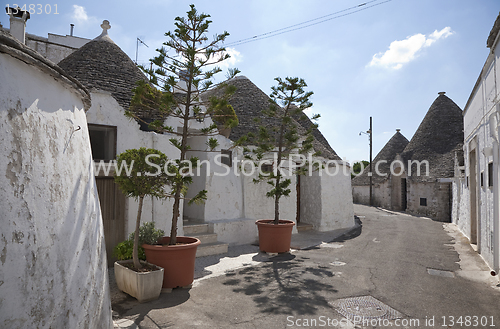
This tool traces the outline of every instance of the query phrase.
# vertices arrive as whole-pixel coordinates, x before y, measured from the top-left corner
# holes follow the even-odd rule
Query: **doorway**
[[[406,178],[402,178],[401,181],[401,209],[402,211],[406,211],[407,207],[407,180]]]
[[[116,259],[113,255],[113,248],[119,243],[125,240],[125,197],[114,181],[114,177],[96,177],[97,190],[100,203],[103,222],[105,242],[107,256],[108,266],[112,265]]]
[[[478,240],[477,233],[478,235],[477,225],[478,227],[477,218],[477,185],[476,174],[477,170],[476,163],[476,149],[473,149],[469,154],[469,180],[470,202],[470,240],[471,244],[477,244]]]

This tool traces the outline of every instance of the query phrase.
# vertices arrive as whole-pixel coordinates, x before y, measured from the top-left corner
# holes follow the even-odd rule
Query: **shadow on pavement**
[[[336,275],[326,267],[311,263],[305,264],[306,258],[293,255],[289,253],[283,253],[265,260],[257,259],[264,262],[262,266],[249,267],[229,272],[225,274],[227,280],[221,282],[227,286],[233,286],[233,292],[251,296],[256,305],[263,313],[312,315],[316,314],[318,308],[329,307],[327,297],[331,298],[331,294],[338,291],[331,285],[323,282],[325,278],[330,278]]]

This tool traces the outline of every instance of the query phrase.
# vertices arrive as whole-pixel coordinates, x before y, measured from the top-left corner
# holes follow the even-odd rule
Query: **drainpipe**
[[[493,259],[494,275],[498,274],[500,269],[500,188],[499,184],[500,180],[500,172],[499,168],[500,164],[499,136],[498,127],[499,122],[498,117],[500,108],[497,104],[497,111],[490,116],[489,121],[490,134],[493,139],[493,145],[492,149],[493,153],[493,166],[494,170],[493,177],[493,192],[494,196],[493,227],[494,234],[493,249]]]

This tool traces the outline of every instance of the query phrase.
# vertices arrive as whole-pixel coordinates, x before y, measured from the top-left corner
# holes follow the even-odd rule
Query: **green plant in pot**
[[[207,35],[210,24],[209,15],[198,12],[192,4],[186,17],[175,17],[175,31],[164,34],[168,39],[162,48],[157,49],[158,55],[152,59],[150,68],[141,67],[150,78],[150,83],[139,82],[135,89],[130,108],[125,115],[140,122],[145,122],[144,117],[155,118],[148,124],[153,131],[170,135],[170,142],[178,151],[178,157],[174,159],[168,173],[171,178],[171,190],[173,202],[170,236],[161,239],[162,247],[156,246],[146,248],[146,256],[149,261],[165,267],[164,289],[190,285],[194,276],[194,259],[199,239],[177,236],[178,223],[182,208],[182,200],[186,200],[189,204],[202,203],[207,199],[207,190],[192,191],[187,198],[188,189],[193,182],[193,177],[190,171],[196,169],[199,159],[188,152],[214,152],[219,145],[217,137],[220,130],[229,129],[238,124],[238,120],[232,107],[227,100],[236,87],[213,82],[214,76],[222,70],[217,65],[230,57],[222,45],[229,33],[215,34],[211,41]],[[165,263],[172,257],[164,254],[173,250],[184,249],[190,244],[196,244],[194,252],[176,257],[179,261]],[[224,97],[202,97],[206,92],[223,85],[225,89]],[[193,150],[190,145],[191,138],[205,138],[205,148]],[[174,271],[184,268],[193,273],[171,274],[170,270]],[[233,77],[240,71],[233,69],[227,74],[227,80]],[[180,281],[174,278],[187,278]]]
[[[139,233],[138,256],[139,260],[146,260],[145,252],[142,245],[146,244],[151,245],[157,244],[159,239],[164,235],[164,231],[160,229],[155,228],[155,222],[146,222],[141,225],[139,229]],[[133,256],[135,232],[132,232],[129,236],[127,240],[123,241],[116,245],[114,249],[113,254],[118,260],[127,260],[132,259]]]
[[[272,91],[270,95],[270,107],[262,111],[262,119],[257,134],[251,133],[239,140],[237,144],[252,144],[253,148],[245,147],[246,158],[255,161],[256,168],[260,168],[258,177],[254,179],[254,183],[265,181],[272,187],[265,195],[274,200],[274,219],[263,219],[256,222],[258,226],[260,251],[269,252],[287,252],[290,248],[291,237],[294,221],[280,219],[280,198],[289,196],[291,192],[290,186],[292,182],[291,177],[298,174],[305,174],[310,167],[316,170],[318,165],[316,162],[310,166],[306,159],[310,153],[314,156],[319,155],[313,148],[314,138],[312,134],[317,125],[308,120],[309,124],[308,130],[298,124],[296,120],[303,120],[303,111],[313,106],[309,99],[314,92],[304,90],[307,85],[303,79],[288,77],[284,79],[276,78],[277,85],[272,87]],[[272,170],[262,170],[262,162],[272,163]],[[301,161],[299,165],[290,162],[300,157]],[[315,115],[310,119],[314,120],[319,119],[319,115]]]
[[[118,164],[129,169],[119,173],[114,178],[117,185],[126,196],[134,198],[138,201],[138,209],[135,230],[128,239],[115,249],[123,257],[128,256],[130,243],[132,246],[132,264],[126,264],[131,261],[114,262],[116,280],[119,289],[135,297],[141,302],[157,299],[161,291],[163,276],[163,268],[146,264],[139,259],[139,250],[140,236],[144,237],[141,242],[156,243],[154,235],[161,232],[156,232],[153,224],[144,225],[141,232],[140,225],[144,198],[148,196],[161,199],[168,197],[167,186],[171,184],[170,177],[163,172],[157,170],[157,168],[168,168],[168,160],[165,154],[155,149],[140,148],[128,150],[118,155],[117,160]]]

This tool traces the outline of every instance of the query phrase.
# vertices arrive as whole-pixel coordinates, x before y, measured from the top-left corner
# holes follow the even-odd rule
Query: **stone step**
[[[299,232],[308,231],[313,229],[313,225],[308,223],[298,223],[297,226],[297,231]]]
[[[202,244],[198,246],[196,254],[196,257],[202,257],[206,256],[213,255],[223,254],[228,252],[228,244],[223,243],[219,242],[211,242],[213,243]]]
[[[198,234],[190,235],[192,237],[198,238],[201,242],[201,244],[207,244],[217,242],[217,234],[213,233],[202,233]]]
[[[199,223],[201,224],[196,223],[198,224],[184,224],[183,229],[184,227],[184,235],[191,236],[198,234],[209,233],[209,225],[204,223]]]

